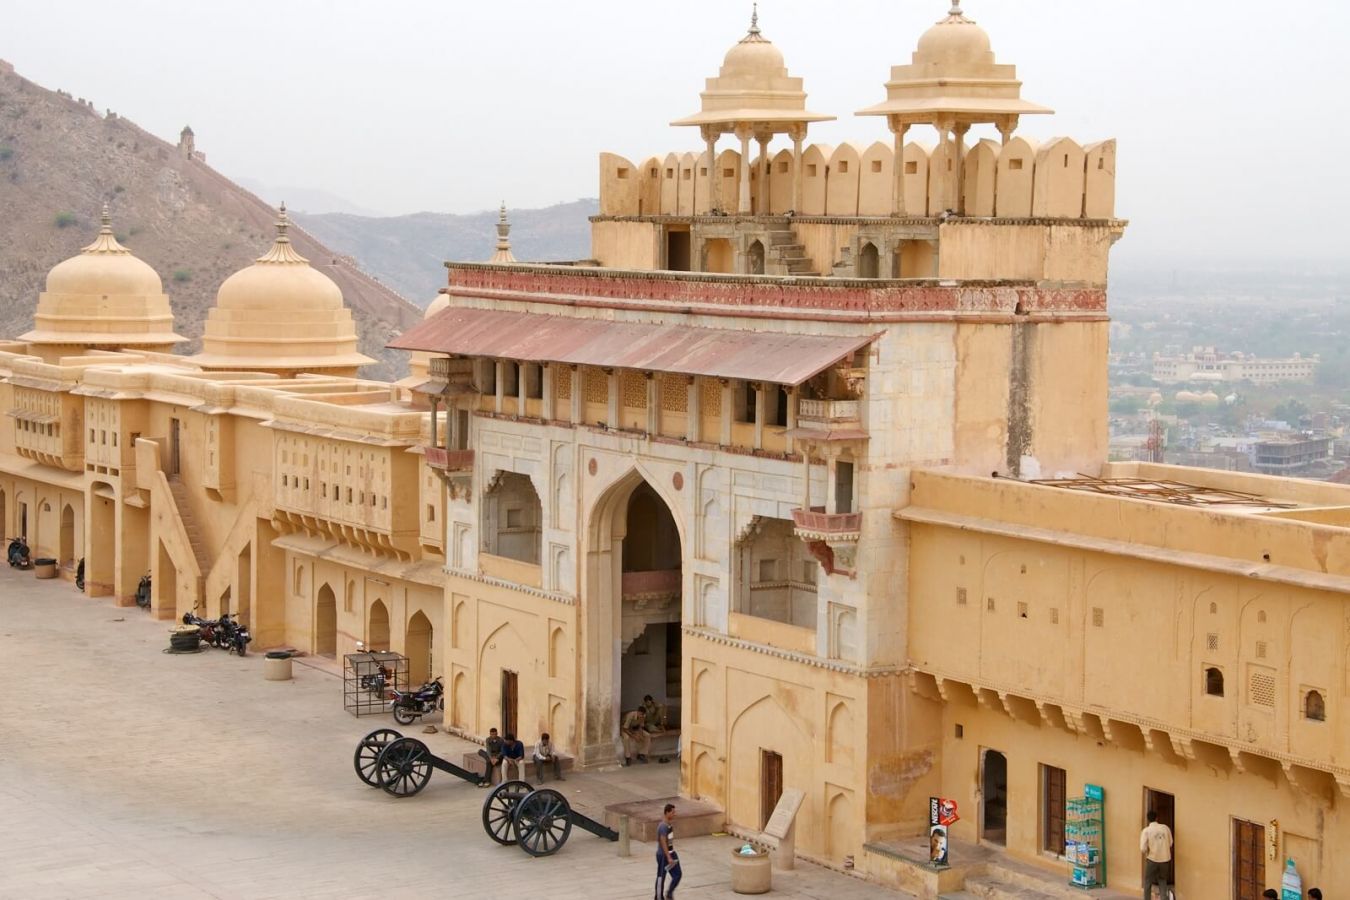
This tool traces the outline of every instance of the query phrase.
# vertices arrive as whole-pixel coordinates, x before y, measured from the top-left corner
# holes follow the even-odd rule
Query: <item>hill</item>
[[[0,335],[15,336],[31,328],[33,312],[48,269],[93,240],[102,203],[109,203],[118,239],[160,273],[175,312],[177,332],[195,339],[178,350],[193,353],[220,282],[265,252],[273,237],[276,212],[267,203],[209,167],[203,156],[162,140],[112,112],[100,115],[88,102],[44,88],[17,75],[9,65],[0,60],[0,215]],[[356,319],[362,351],[381,362],[362,371],[370,377],[396,377],[407,368],[404,354],[383,350],[388,339],[421,319],[421,310],[302,228],[293,228],[291,237],[297,250],[338,284]]]
[[[310,232],[334,248],[355,258],[360,264],[421,306],[426,306],[446,283],[445,260],[488,260],[494,249],[498,210],[463,215],[424,213],[394,217],[371,217],[340,213],[316,214],[296,213],[295,218]],[[590,255],[589,216],[598,213],[598,200],[584,199],[540,209],[508,209],[513,254],[522,261],[558,261],[584,258]]]

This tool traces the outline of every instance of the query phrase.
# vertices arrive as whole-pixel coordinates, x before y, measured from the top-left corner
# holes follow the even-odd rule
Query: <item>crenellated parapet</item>
[[[978,218],[1107,220],[1115,217],[1116,140],[1110,139],[1084,145],[1064,136],[1043,142],[1015,135],[1005,144],[986,138],[962,149],[961,192],[953,199],[946,174],[956,168],[954,143],[934,147],[911,141],[903,147],[903,218],[934,218],[950,212]],[[801,153],[801,203],[794,205],[795,161],[791,148],[755,157],[750,168],[752,215],[896,218],[893,208],[896,156],[893,147],[878,141],[866,147],[849,141],[838,145],[812,144]],[[693,216],[709,208],[732,215],[736,209],[740,152],[724,148],[710,167],[708,152],[670,153],[636,163],[615,153],[600,154],[600,215],[605,216]]]

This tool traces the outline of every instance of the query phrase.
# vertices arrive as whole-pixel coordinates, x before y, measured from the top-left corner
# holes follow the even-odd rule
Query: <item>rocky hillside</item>
[[[274,235],[275,212],[266,203],[210,168],[200,156],[193,156],[112,113],[100,114],[92,105],[25,80],[0,61],[0,336],[14,336],[28,330],[47,270],[93,240],[102,203],[109,203],[118,239],[160,273],[175,310],[177,332],[196,339],[221,281],[265,252]],[[407,368],[404,355],[382,349],[390,337],[420,320],[421,310],[302,229],[291,230],[296,249],[337,282],[356,318],[362,351],[381,361],[364,372],[371,377],[395,377]],[[194,352],[196,340],[179,350]]]
[[[495,247],[498,210],[466,215],[427,213],[395,217],[368,217],[343,213],[315,214],[296,213],[295,219],[326,244],[355,258],[363,266],[421,306],[426,306],[446,283],[445,260],[475,261],[489,259]],[[519,260],[540,262],[581,259],[590,255],[589,217],[598,211],[598,200],[585,199],[541,209],[508,209],[513,253]]]

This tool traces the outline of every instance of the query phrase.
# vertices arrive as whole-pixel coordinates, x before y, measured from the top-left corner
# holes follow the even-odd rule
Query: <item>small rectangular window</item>
[[[1009,161],[1009,170],[1018,171],[1023,168],[1023,160],[1020,158],[1011,158]]]
[[[672,179],[674,176],[674,169],[669,167],[665,171],[665,177],[668,179]]]
[[[1103,608],[1097,607],[1092,608],[1092,622],[1094,627],[1103,627],[1104,623],[1104,612]]]
[[[817,164],[806,164],[806,175],[809,177],[817,177]]]
[[[91,428],[89,431],[89,442],[91,445],[96,443],[96,430]],[[22,424],[26,424],[26,422]]]
[[[957,589],[957,604],[961,606],[967,605],[967,592],[966,588],[962,587]]]
[[[872,160],[870,166],[871,164],[871,173],[882,173],[882,161],[878,160]]]
[[[918,173],[918,166],[916,161],[907,161],[904,165],[904,173],[907,175],[913,175]]]
[[[776,559],[761,559],[759,562],[759,582],[763,583],[775,581],[777,576],[777,564]]]
[[[511,528],[520,528],[523,524],[523,511],[519,508],[514,508],[506,510],[506,527]]]
[[[847,160],[840,160],[838,170],[840,174],[847,174],[849,170]]]
[[[624,180],[628,179],[629,173],[629,169],[625,167],[619,167],[617,170],[616,175],[619,180]]]
[[[781,174],[786,174],[789,170],[790,166],[787,161],[780,161],[777,165],[777,171]]]
[[[435,506],[429,503],[426,508],[426,517],[428,522],[435,523]]]
[[[723,178],[731,178],[735,176],[735,169],[729,167],[723,169]]]
[[[691,180],[692,176],[692,170],[685,167],[682,171],[682,180]]]

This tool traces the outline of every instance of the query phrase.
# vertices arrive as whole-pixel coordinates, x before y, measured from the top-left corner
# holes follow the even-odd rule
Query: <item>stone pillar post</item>
[[[584,418],[584,410],[583,381],[581,369],[575,365],[571,365],[568,374],[571,383],[570,400],[570,420],[572,424],[577,425],[581,424]]]
[[[811,487],[810,485],[811,475],[809,445],[803,444],[802,451],[802,459],[803,467],[802,474],[803,480],[802,507],[803,511],[808,512],[811,510]]]
[[[735,130],[735,135],[739,139],[741,159],[738,174],[738,207],[737,212],[742,215],[751,215],[750,148],[751,128],[747,125],[738,125]]]
[[[909,125],[899,121],[897,117],[893,116],[889,118],[889,123],[894,136],[893,187],[892,212],[895,217],[906,217],[904,144]]]
[[[793,211],[800,214],[803,204],[802,144],[806,133],[806,127],[802,125],[794,125],[790,133],[793,144]]]
[[[621,375],[616,369],[606,369],[605,373],[607,377],[607,401],[606,424],[608,429],[616,429],[620,427],[622,392]]]
[[[645,373],[645,381],[647,404],[647,430],[650,435],[659,435],[661,426],[661,401],[662,397],[661,384],[651,371]]]
[[[796,428],[797,407],[799,390],[798,386],[789,386],[787,390],[787,404],[786,427],[789,433]],[[789,455],[795,450],[796,441],[790,436],[785,438],[785,450]]]
[[[524,362],[517,362],[517,416],[526,416],[526,404],[528,397],[528,382],[529,364]]]
[[[763,437],[765,421],[766,403],[766,389],[764,383],[751,383],[747,387],[755,392],[754,449],[763,449]]]
[[[555,366],[545,362],[541,367],[541,391],[542,395],[541,410],[541,417],[546,421],[555,421],[556,389],[554,384]]]
[[[687,378],[686,390],[687,394],[686,411],[686,440],[693,444],[701,440],[701,387],[697,378],[692,376]]]
[[[768,134],[756,135],[759,146],[760,157],[758,195],[754,210],[757,215],[768,215],[770,202],[770,181],[772,165],[768,155],[768,148],[772,135]]]
[[[734,392],[730,379],[720,379],[722,395],[721,400],[720,433],[719,439],[722,446],[730,446],[732,439],[733,408]]]
[[[954,207],[951,190],[952,170],[947,168],[952,158],[952,149],[950,135],[952,124],[951,120],[940,120],[934,124],[939,133],[938,157],[942,161],[943,169],[939,172],[939,176],[936,180],[939,192],[936,205],[936,212],[940,213]],[[934,213],[934,205],[930,200],[930,215]],[[935,180],[930,177],[930,185]]]
[[[955,188],[955,208],[958,213],[964,215],[966,206],[966,202],[964,193],[965,137],[971,127],[969,123],[960,123],[955,126],[955,162],[954,166],[956,183]]]
[[[438,440],[438,414],[439,398],[433,395],[429,397],[431,434],[430,435],[430,445],[433,449],[439,447]]]
[[[996,124],[1000,134],[1002,146],[1006,146],[1010,142],[1018,122],[1018,116],[1008,116],[1000,119]]]
[[[706,146],[706,151],[708,155],[708,174],[706,191],[707,195],[703,205],[703,211],[710,214],[716,210],[718,201],[718,183],[719,175],[717,165],[715,145],[719,134],[712,126],[703,126],[701,130]]]
[[[504,386],[504,373],[505,369],[504,362],[500,360],[496,360],[493,364],[495,367],[495,397],[494,412],[500,414],[503,408]]]

